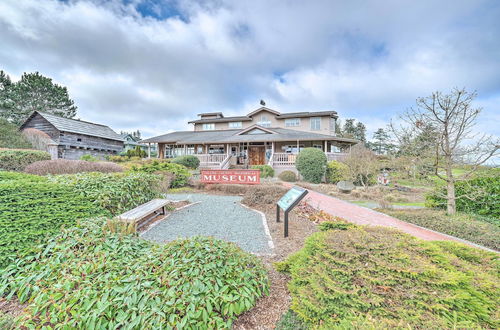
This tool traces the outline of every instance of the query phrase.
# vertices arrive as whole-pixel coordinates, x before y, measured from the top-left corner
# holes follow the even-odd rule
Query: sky
[[[500,136],[500,0],[378,0],[368,1],[230,0],[177,0],[173,1],[135,0],[0,0],[0,68],[16,80],[25,72],[38,72],[67,87],[78,108],[78,118],[108,125],[116,131],[140,130],[147,137],[177,130],[190,130],[189,120],[197,119],[197,113],[220,111],[227,115],[243,115],[259,107],[259,100],[264,99],[268,107],[282,112],[335,110],[341,119],[355,118],[363,122],[371,133],[414,104],[416,99],[437,90],[447,92],[456,87],[478,92],[474,105],[483,109],[477,128],[479,132]]]

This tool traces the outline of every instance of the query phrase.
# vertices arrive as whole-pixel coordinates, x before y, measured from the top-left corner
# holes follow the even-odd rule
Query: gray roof
[[[252,118],[245,116],[236,116],[232,117],[215,118],[209,119],[200,119],[192,121],[187,122],[189,123],[204,123],[223,122],[242,121],[250,121],[253,119]]]
[[[335,111],[317,111],[315,112],[303,112],[285,113],[278,115],[277,114],[277,118],[293,118],[308,117],[331,116],[335,116],[336,118],[337,112]]]
[[[108,126],[84,121],[72,119],[65,118],[46,113],[35,111],[32,116],[36,113],[40,114],[44,118],[60,131],[99,137],[107,139],[121,141],[125,141],[120,135],[115,132]]]
[[[250,114],[260,111],[271,111],[275,112],[276,111],[266,108],[262,107],[249,114],[245,116],[238,116],[217,118],[205,119],[200,119],[187,122],[190,123],[214,123],[221,122],[242,121],[252,121]],[[276,118],[280,119],[291,118],[316,117],[322,116],[326,116],[337,117],[337,111],[318,111],[316,112],[300,112],[276,114]]]
[[[251,142],[261,142],[284,141],[313,141],[326,140],[353,143],[357,143],[357,140],[310,132],[294,130],[282,128],[262,128],[267,130],[271,130],[274,133],[264,134],[237,134],[245,130],[244,129],[201,131],[182,131],[170,133],[143,140],[140,143],[160,143],[183,144],[228,143]],[[260,128],[256,124],[254,128]]]

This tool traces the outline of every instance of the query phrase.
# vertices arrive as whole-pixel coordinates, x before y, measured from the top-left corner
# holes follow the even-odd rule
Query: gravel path
[[[260,254],[268,254],[272,252],[272,241],[267,228],[260,213],[243,207],[240,203],[242,197],[199,194],[173,194],[166,197],[172,200],[187,200],[198,204],[186,207],[174,213],[142,234],[142,238],[162,243],[174,240],[178,238],[185,238],[199,235],[210,236],[235,243],[248,252]]]

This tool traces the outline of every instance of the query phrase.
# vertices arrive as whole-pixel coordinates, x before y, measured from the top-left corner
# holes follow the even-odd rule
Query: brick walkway
[[[320,209],[334,216],[341,217],[353,223],[361,225],[367,225],[391,227],[424,240],[448,240],[460,242],[472,246],[481,248],[487,250],[492,251],[492,250],[458,238],[437,232],[409,223],[400,220],[385,214],[363,207],[320,193],[308,189],[309,192],[305,199],[308,204],[316,209]],[[293,185],[284,182],[285,186],[291,188]]]

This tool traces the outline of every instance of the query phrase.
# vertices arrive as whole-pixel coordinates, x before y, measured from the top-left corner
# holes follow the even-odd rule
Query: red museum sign
[[[201,170],[201,182],[206,183],[213,183],[236,184],[260,184],[260,170]]]

